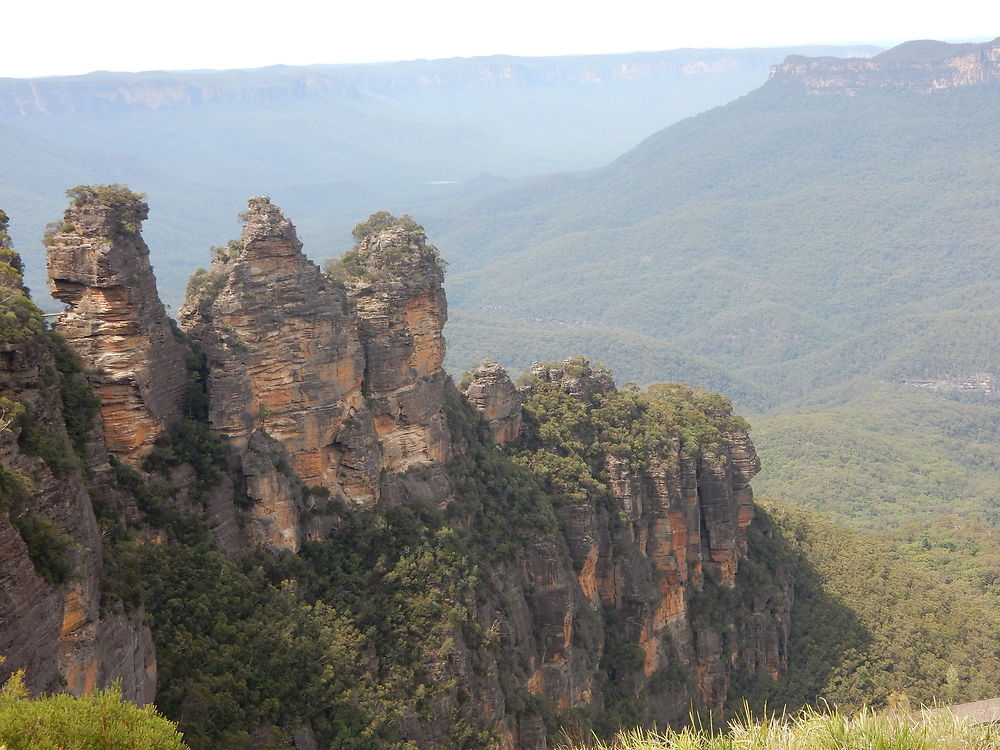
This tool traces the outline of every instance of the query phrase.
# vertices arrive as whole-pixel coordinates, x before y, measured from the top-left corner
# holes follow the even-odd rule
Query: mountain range
[[[67,185],[126,183],[156,198],[147,230],[165,300],[178,307],[188,278],[209,246],[225,244],[239,229],[232,210],[250,193],[268,193],[293,213],[316,260],[338,256],[351,245],[350,231],[358,217],[381,209],[422,215],[424,206],[450,197],[473,195],[527,175],[599,166],[661,127],[737,97],[765,81],[770,67],[790,54],[874,54],[878,48],[862,47],[695,50],[553,58],[494,57],[344,66],[276,67],[257,70],[162,72],[0,80],[0,147],[5,155],[5,180],[0,189],[0,203],[12,217],[11,234],[25,255],[28,285],[41,292],[45,284],[40,254],[33,253],[45,224],[58,218]]]

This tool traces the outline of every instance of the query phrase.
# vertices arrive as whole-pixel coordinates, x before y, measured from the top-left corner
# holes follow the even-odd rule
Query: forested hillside
[[[535,365],[517,389],[497,363],[482,363],[457,387],[443,371],[443,259],[413,219],[379,212],[355,227],[355,247],[325,272],[306,258],[291,222],[263,195],[249,198],[241,237],[215,249],[211,266],[194,275],[177,329],[159,301],[140,228],[148,207],[140,194],[114,185],[73,188],[69,208],[48,235],[49,269],[55,292],[68,306],[50,331],[21,286],[20,259],[1,234],[4,339],[0,367],[1,578],[0,676],[35,693],[63,689],[87,694],[120,680],[124,695],[139,704],[154,700],[193,748],[320,746],[334,748],[547,748],[562,733],[609,735],[622,726],[685,721],[691,710],[723,718],[741,705],[884,704],[894,692],[922,701],[986,697],[1000,676],[994,648],[997,616],[963,589],[945,586],[873,542],[806,513],[757,506],[749,482],[761,467],[743,420],[723,396],[674,383],[617,387],[610,372],[581,357]],[[3,720],[45,712],[48,703],[26,704],[5,696]]]
[[[667,377],[723,391],[750,414],[764,467],[755,486],[782,501],[810,507],[859,530],[888,533],[902,554],[945,580],[993,597],[1000,476],[997,472],[1000,286],[995,260],[1000,234],[998,183],[1000,89],[995,61],[996,42],[972,46],[914,41],[867,60],[790,57],[765,85],[739,100],[665,129],[603,169],[552,178],[471,201],[440,221],[442,243],[452,248],[452,366],[460,369],[488,352],[517,371],[568,342],[638,383]]]
[[[592,340],[593,354],[641,382],[652,376],[639,354],[633,370],[627,353],[605,338],[600,327],[618,326],[688,352],[698,372],[706,360],[764,387],[766,393],[744,403],[763,410],[864,374],[895,382],[925,383],[962,378],[994,368],[998,281],[992,260],[1000,225],[997,203],[997,84],[947,88],[931,93],[889,89],[848,95],[810,93],[784,73],[742,99],[665,129],[603,169],[554,178],[476,200],[455,219],[441,218],[442,243],[451,248],[453,317],[486,350],[494,316],[502,332],[519,320],[536,339],[555,338],[553,330]],[[531,351],[501,350],[504,363],[526,368]],[[461,335],[456,347],[476,359]]]
[[[84,76],[0,80],[0,151],[5,155],[0,203],[14,218],[11,232],[25,256],[28,284],[40,294],[45,287],[42,258],[34,252],[44,224],[61,210],[63,190],[69,185],[113,182],[138,185],[159,198],[147,229],[165,301],[176,307],[204,248],[235,231],[231,207],[252,193],[268,193],[294,212],[317,261],[347,251],[356,218],[382,208],[426,215],[423,205],[483,192],[525,176],[601,165],[668,124],[729,101],[763,83],[771,66],[790,54],[875,54],[878,48],[861,46],[732,50],[695,50],[545,58],[498,57],[220,71],[159,71],[135,74],[101,72]]]

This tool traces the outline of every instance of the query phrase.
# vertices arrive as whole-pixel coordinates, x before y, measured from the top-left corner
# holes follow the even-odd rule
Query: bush
[[[175,726],[151,707],[140,708],[123,701],[119,685],[81,697],[60,694],[29,701],[22,680],[22,673],[18,672],[0,689],[0,748],[7,750],[182,750],[187,747]]]

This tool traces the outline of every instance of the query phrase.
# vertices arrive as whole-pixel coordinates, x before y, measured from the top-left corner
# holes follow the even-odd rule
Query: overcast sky
[[[621,52],[699,47],[738,47],[867,42],[889,44],[911,39],[986,40],[1000,36],[1000,2],[996,0],[955,0],[947,4],[873,0],[839,0],[820,4],[795,0],[511,0],[484,2],[480,0],[267,0],[169,0],[11,0],[3,5],[0,47],[0,77],[78,74],[98,70],[131,71],[165,69],[260,67],[275,64],[346,63],[498,54],[541,55]]]

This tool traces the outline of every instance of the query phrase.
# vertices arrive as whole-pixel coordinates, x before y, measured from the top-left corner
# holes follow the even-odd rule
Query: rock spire
[[[76,188],[68,192],[73,199],[65,213],[63,222],[47,233],[48,254],[47,266],[54,297],[70,306],[55,326],[87,366],[89,379],[100,400],[108,451],[122,460],[137,464],[167,427],[181,419],[186,382],[185,350],[174,335],[158,294],[149,256],[149,250],[140,233],[141,222],[148,216],[148,207],[142,197],[119,185]]]

